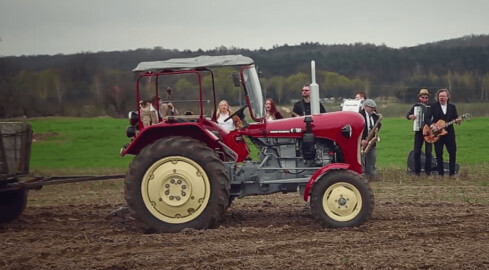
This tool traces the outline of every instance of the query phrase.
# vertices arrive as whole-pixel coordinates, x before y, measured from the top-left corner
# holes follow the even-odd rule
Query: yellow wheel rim
[[[145,205],[152,215],[161,220],[168,223],[177,224],[188,222],[198,217],[204,210],[210,199],[210,183],[207,175],[200,165],[190,159],[179,156],[170,156],[162,159],[154,163],[147,171],[143,177],[141,188],[142,197]]]
[[[322,200],[322,204],[325,211],[329,217],[337,221],[347,221],[351,220],[357,216],[362,208],[362,197],[358,189],[354,186],[348,183],[343,182],[339,182],[330,186],[325,192]]]

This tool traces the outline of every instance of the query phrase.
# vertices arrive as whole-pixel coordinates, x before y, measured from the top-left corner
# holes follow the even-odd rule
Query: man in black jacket
[[[426,118],[427,123],[433,131],[439,131],[442,127],[437,126],[436,123],[440,120],[447,122],[454,120],[457,124],[461,124],[461,118],[459,118],[456,107],[454,104],[449,103],[450,99],[450,94],[448,89],[440,89],[437,93],[437,100],[439,101],[431,106],[431,117]],[[443,155],[443,147],[446,146],[449,156],[449,176],[453,176],[455,174],[456,154],[456,144],[455,131],[453,125],[446,127],[447,134],[439,137],[439,140],[434,143],[437,162],[437,171],[440,176],[444,176]]]
[[[310,86],[311,85],[307,84],[302,87],[302,99],[296,102],[294,105],[292,113],[292,117],[298,116],[311,115],[310,92]],[[326,113],[326,110],[322,104],[320,102],[320,113]]]
[[[425,146],[425,161],[424,168],[426,175],[430,175],[432,166],[432,144],[425,141],[423,134],[423,129],[425,122],[425,117],[429,117],[431,114],[431,110],[429,100],[430,95],[427,89],[420,89],[418,96],[419,102],[413,105],[413,106],[409,111],[406,116],[408,120],[413,120],[414,142],[414,171],[415,175],[419,176],[421,171],[421,152],[423,144],[424,142]]]
[[[367,146],[369,142],[367,138],[374,128],[378,120],[379,122],[379,116],[376,111],[376,105],[375,101],[371,99],[366,99],[363,105],[364,107],[360,112],[364,118],[365,122],[364,129],[362,135],[362,150]],[[369,152],[362,155],[361,159],[362,163],[363,172],[366,178],[370,180],[376,177],[376,142],[375,140],[370,143],[373,143]],[[380,131],[380,121],[377,127]]]

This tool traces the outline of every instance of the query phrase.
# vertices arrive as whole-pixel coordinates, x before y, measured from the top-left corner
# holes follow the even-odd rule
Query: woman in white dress
[[[225,129],[229,131],[236,129],[237,125],[239,129],[240,127],[240,122],[238,117],[236,116],[229,120],[225,121],[232,113],[226,100],[221,100],[219,103],[219,110],[217,116],[217,120],[218,124],[222,126]]]

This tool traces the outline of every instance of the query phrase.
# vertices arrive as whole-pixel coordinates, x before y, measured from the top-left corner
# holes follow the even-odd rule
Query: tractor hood
[[[317,114],[311,116],[313,120],[312,125],[312,131],[316,137],[333,139],[335,141],[349,141],[349,139],[344,137],[341,132],[343,127],[348,125],[351,126],[353,132],[356,136],[360,136],[363,131],[364,120],[360,113],[352,112],[331,112],[329,113]],[[270,121],[266,123],[266,126],[264,134],[269,137],[301,137],[306,130],[306,125],[304,121],[305,117],[301,115],[301,117],[288,118]]]

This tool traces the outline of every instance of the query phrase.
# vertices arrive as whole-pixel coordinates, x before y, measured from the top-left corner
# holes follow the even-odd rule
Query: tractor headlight
[[[352,129],[350,125],[344,125],[346,126],[342,127],[342,131],[341,129],[342,135],[346,138],[351,138],[352,136]]]
[[[136,126],[132,125],[130,127],[129,125],[126,129],[126,133],[127,137],[131,138],[135,136],[136,134]]]
[[[138,112],[136,111],[130,111],[128,115],[129,121],[130,121],[130,125],[134,126],[137,125],[138,121],[139,121]]]

